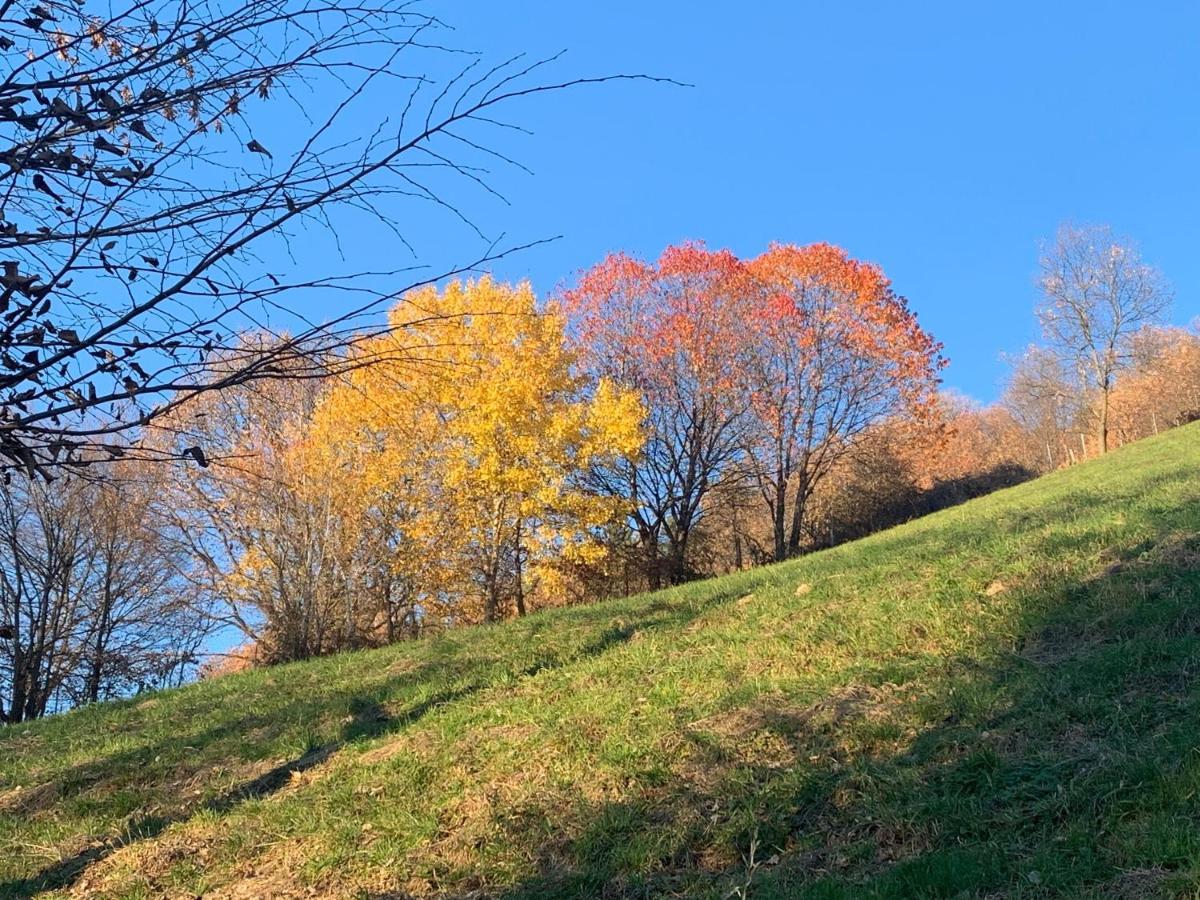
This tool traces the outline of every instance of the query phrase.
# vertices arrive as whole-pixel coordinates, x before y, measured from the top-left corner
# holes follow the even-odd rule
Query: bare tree
[[[166,472],[158,466],[126,465],[102,481],[93,480],[78,487],[87,500],[88,508],[80,511],[88,533],[85,599],[77,662],[73,678],[68,681],[68,695],[73,704],[91,702],[149,688],[177,684],[193,671],[200,658],[201,645],[210,632],[212,623],[206,603],[181,576],[183,555],[166,530]]]
[[[1073,459],[1086,426],[1086,399],[1081,394],[1081,386],[1074,380],[1057,352],[1035,345],[1029,347],[1020,355],[1008,359],[1011,373],[1000,403],[1038,444],[1042,452],[1038,468],[1048,471]]]
[[[310,421],[328,382],[301,378],[249,383],[198,398],[176,425],[174,414],[163,420],[172,427],[161,434],[171,442],[196,441],[214,450],[214,463],[200,472],[169,466],[168,532],[183,561],[183,574],[216,622],[238,631],[263,662],[276,663],[384,643],[416,635],[422,626],[413,585],[390,565],[405,539],[403,511],[394,511],[387,497],[378,497],[369,513],[348,508],[337,472],[307,466],[302,451]]]
[[[0,468],[34,471],[131,452],[120,436],[201,392],[263,378],[320,376],[345,356],[327,354],[378,326],[374,312],[406,289],[449,272],[385,271],[270,273],[254,257],[286,259],[289,240],[313,228],[330,236],[318,255],[337,256],[337,230],[366,227],[389,230],[399,249],[412,248],[399,224],[423,221],[408,204],[434,206],[472,226],[452,193],[462,185],[489,191],[487,164],[513,161],[489,147],[504,108],[520,98],[604,78],[535,84],[542,63],[526,64],[518,57],[492,67],[440,44],[441,23],[412,0],[130,0],[95,14],[74,0],[0,0],[0,206]],[[234,334],[247,329],[279,331],[288,330],[271,352],[241,355]],[[333,314],[316,324],[295,313],[298,295],[316,295]],[[486,238],[462,267],[475,267],[507,251]],[[202,449],[187,449],[201,463]]]
[[[70,706],[177,682],[198,660],[198,647],[205,634],[206,618],[178,574],[180,562],[160,529],[161,466],[138,473],[126,465],[120,479],[98,480],[72,476],[49,485],[36,480],[16,479],[0,490],[0,721],[23,721]]]
[[[1045,336],[1065,363],[1075,368],[1083,388],[1095,391],[1095,431],[1100,454],[1108,451],[1110,399],[1115,376],[1131,359],[1131,339],[1139,328],[1158,319],[1171,306],[1172,294],[1160,272],[1143,261],[1136,247],[1128,240],[1115,236],[1108,226],[1077,227],[1064,224],[1060,229],[1053,244],[1044,250],[1040,263],[1039,285],[1044,299],[1036,312]]]
[[[73,668],[77,634],[83,622],[85,596],[77,576],[85,553],[86,529],[79,512],[83,506],[81,495],[59,491],[52,494],[42,485],[24,480],[0,492],[0,553],[4,562],[0,569],[0,607],[8,634],[0,661],[0,721],[21,721],[40,717],[51,710]]]

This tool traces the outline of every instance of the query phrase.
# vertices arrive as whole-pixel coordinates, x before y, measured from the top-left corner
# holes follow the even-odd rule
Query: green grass
[[[803,560],[625,600],[565,610],[423,642],[241,675],[126,702],[100,705],[32,725],[0,729],[0,896],[404,897],[432,894],[513,898],[594,896],[785,897],[1194,897],[1200,868],[1200,426],[1188,426],[1089,463]]]

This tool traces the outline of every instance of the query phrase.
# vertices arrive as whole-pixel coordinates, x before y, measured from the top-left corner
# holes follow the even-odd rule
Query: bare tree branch
[[[262,378],[320,377],[336,369],[351,344],[384,327],[378,311],[414,286],[491,263],[521,247],[485,239],[486,249],[443,271],[409,266],[389,271],[312,272],[311,263],[294,276],[265,272],[260,261],[291,254],[291,241],[315,227],[336,246],[347,215],[363,217],[412,253],[403,223],[426,219],[400,210],[434,206],[484,236],[456,198],[459,187],[491,192],[487,163],[517,164],[488,143],[509,127],[495,111],[536,95],[638,75],[534,81],[557,57],[528,63],[517,57],[485,70],[479,58],[441,44],[442,23],[412,0],[134,0],[102,17],[71,0],[3,0],[0,9],[0,141],[0,310],[0,471],[44,472],[130,452],[119,435],[144,426],[197,394]],[[268,353],[245,354],[237,335],[247,330],[275,335]],[[297,301],[311,293],[330,311],[319,323],[299,315]],[[264,124],[282,116],[307,124],[300,134]]]

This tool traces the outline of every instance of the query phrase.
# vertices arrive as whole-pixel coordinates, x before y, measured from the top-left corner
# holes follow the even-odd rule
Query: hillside
[[[560,896],[833,897],[978,896],[1173,896],[1200,882],[1200,569],[1200,426],[1188,426],[1079,466],[803,560],[634,598],[542,614],[498,627],[460,631],[439,639],[241,675],[0,731],[0,896],[54,895],[255,897]]]

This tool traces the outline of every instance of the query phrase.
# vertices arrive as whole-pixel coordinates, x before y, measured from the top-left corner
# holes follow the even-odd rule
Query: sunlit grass
[[[242,896],[395,896],[437,894],[515,897],[660,895],[785,897],[1032,896],[1175,896],[1200,877],[1200,639],[1200,428],[1192,425],[1084,465],[803,560],[630,599],[542,614],[498,627],[460,631],[440,639],[241,675],[0,731],[0,896],[26,896],[42,889],[130,897],[205,893],[237,884]]]

